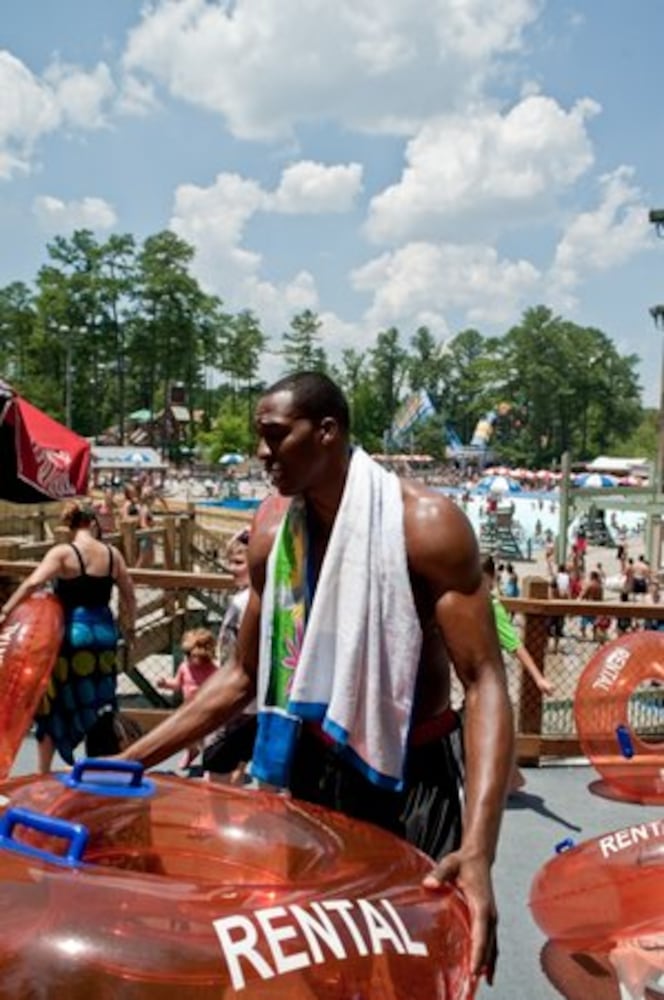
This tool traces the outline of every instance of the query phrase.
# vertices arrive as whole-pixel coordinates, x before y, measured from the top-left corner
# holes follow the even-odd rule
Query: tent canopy
[[[31,503],[62,499],[86,494],[90,461],[90,446],[87,441],[34,406],[20,396],[7,383],[0,381],[0,496],[10,502]]]

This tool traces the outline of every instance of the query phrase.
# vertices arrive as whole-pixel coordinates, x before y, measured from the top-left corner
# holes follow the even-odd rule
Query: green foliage
[[[282,352],[288,373],[305,370],[326,372],[328,364],[325,351],[320,344],[320,330],[322,325],[318,315],[307,309],[293,317],[290,324],[291,330],[283,334],[282,341]]]
[[[247,455],[253,452],[253,435],[246,419],[236,407],[234,400],[228,397],[221,405],[211,427],[210,431],[198,433],[196,441],[207,462],[216,463],[224,453],[237,452]]]
[[[657,453],[660,430],[660,416],[658,411],[653,409],[642,410],[639,424],[628,437],[616,443],[612,449],[612,455],[635,458],[640,457],[653,460]]]
[[[183,383],[188,406],[201,412],[199,443],[213,461],[226,451],[252,451],[254,405],[262,388],[258,374],[267,342],[259,319],[247,310],[229,315],[218,298],[205,294],[190,271],[195,250],[171,231],[156,233],[138,245],[131,234],[115,234],[102,243],[86,229],[58,237],[46,246],[47,259],[36,276],[34,289],[18,281],[0,289],[0,372],[37,405],[89,436],[113,426],[121,439],[126,439],[128,413],[144,408],[157,413],[165,406],[172,384]],[[548,466],[568,449],[577,461],[602,453],[654,456],[658,432],[654,416],[642,410],[636,355],[622,355],[603,331],[573,324],[542,305],[526,310],[518,323],[499,337],[487,337],[475,329],[462,330],[442,344],[423,326],[404,340],[396,327],[379,332],[367,350],[347,349],[333,366],[323,345],[325,331],[319,315],[307,309],[294,316],[282,338],[281,353],[287,371],[310,369],[330,372],[342,385],[351,406],[354,439],[371,451],[383,451],[400,404],[411,392],[427,391],[437,413],[413,429],[407,447],[443,458],[447,427],[453,428],[464,443],[469,443],[476,423],[490,411],[497,412],[492,446],[503,461],[532,466]]]

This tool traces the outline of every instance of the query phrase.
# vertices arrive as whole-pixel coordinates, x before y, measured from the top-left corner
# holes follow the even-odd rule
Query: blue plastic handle
[[[621,754],[627,759],[630,759],[634,757],[634,749],[631,736],[629,729],[626,725],[618,725],[616,729],[616,736]]]
[[[114,782],[105,780],[104,784],[116,784],[123,788],[130,787],[134,788],[140,787],[145,767],[138,761],[97,758],[86,758],[76,762],[69,775],[68,783],[71,787],[84,783],[83,777],[86,771],[104,772],[106,774],[116,774],[124,777],[131,775],[130,783],[120,780]]]
[[[83,825],[28,810],[21,807],[12,807],[0,817],[0,847],[35,858],[57,864],[72,866],[80,864],[89,836],[87,828]],[[17,824],[48,835],[61,838],[70,842],[66,854],[58,854],[15,840],[12,835]]]
[[[75,763],[71,771],[55,775],[56,779],[69,789],[78,792],[103,796],[112,796],[128,798],[147,798],[155,793],[155,783],[144,777],[144,767],[139,761],[98,758],[86,758]]]

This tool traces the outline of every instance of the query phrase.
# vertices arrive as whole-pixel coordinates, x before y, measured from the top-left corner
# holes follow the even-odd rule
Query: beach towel
[[[421,629],[410,585],[403,524],[403,503],[399,481],[358,448],[353,451],[343,494],[317,581],[313,580],[309,555],[306,505],[301,497],[295,498],[281,524],[268,561],[262,608],[258,682],[259,721],[251,772],[260,781],[286,788],[297,736],[302,720],[316,721],[342,752],[375,784],[398,791],[402,786],[403,768],[422,639]]]

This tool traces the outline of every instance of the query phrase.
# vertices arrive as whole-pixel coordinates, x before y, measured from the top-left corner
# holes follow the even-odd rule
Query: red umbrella
[[[53,419],[18,395],[9,385],[0,380],[0,497],[13,502],[32,503],[86,494],[90,460],[90,445],[86,440]]]

